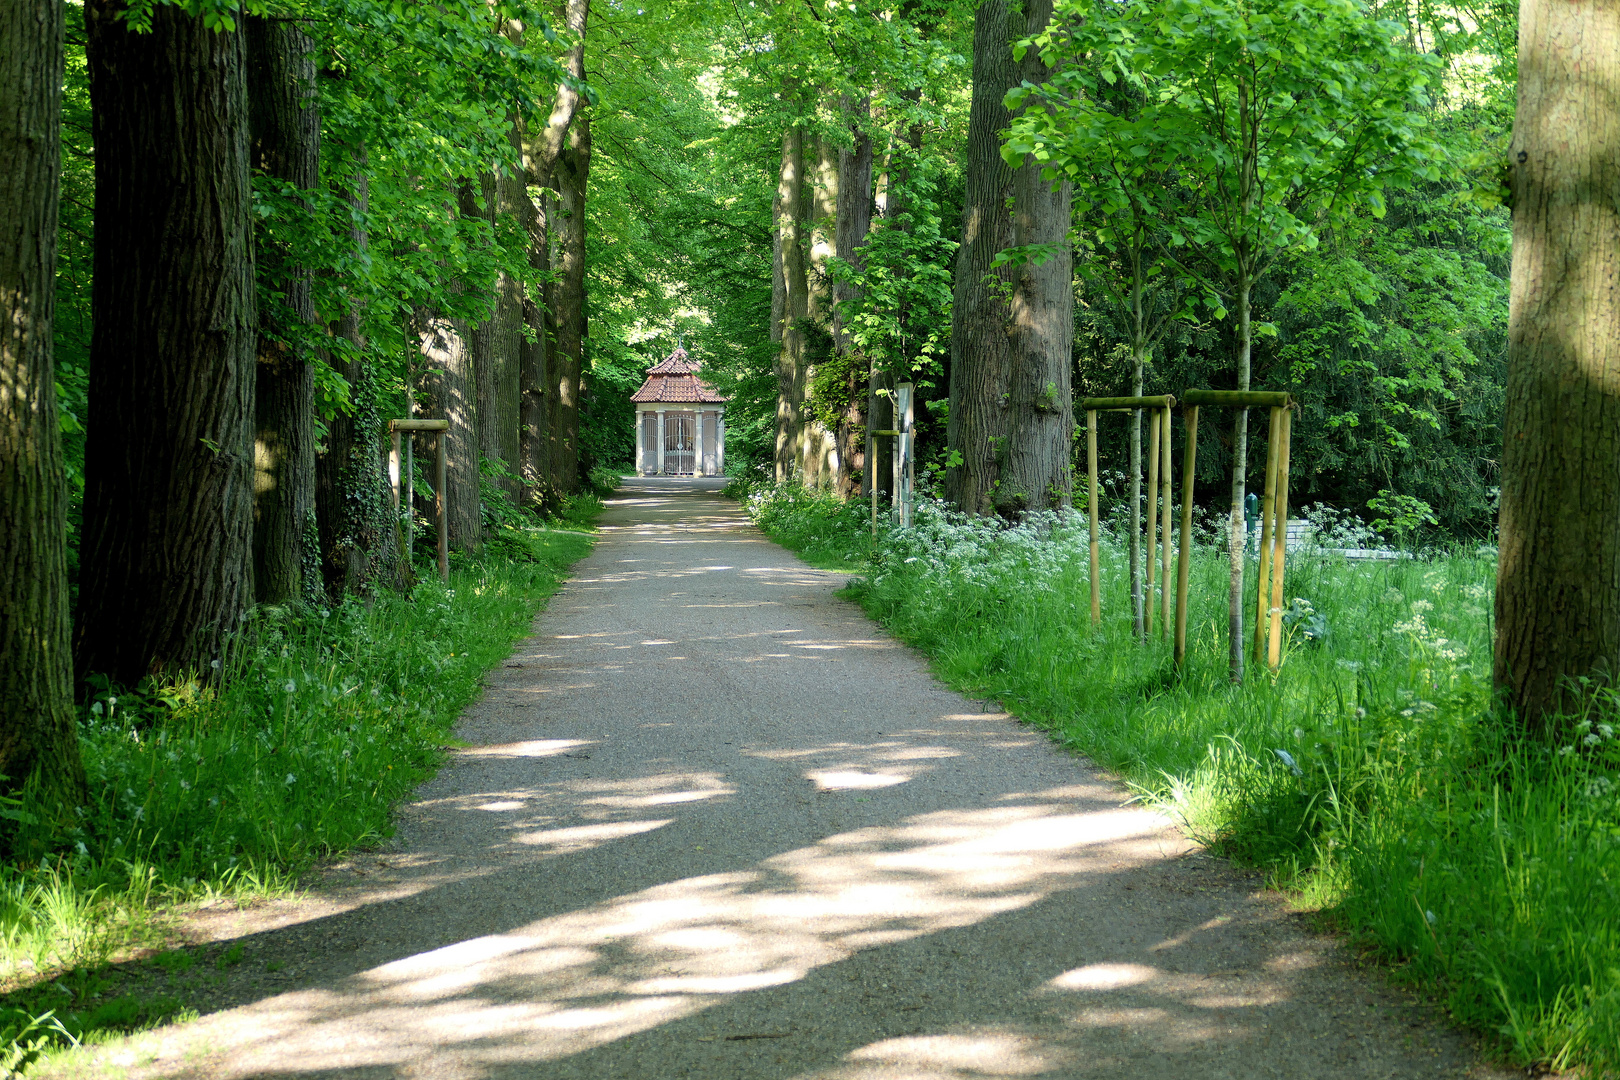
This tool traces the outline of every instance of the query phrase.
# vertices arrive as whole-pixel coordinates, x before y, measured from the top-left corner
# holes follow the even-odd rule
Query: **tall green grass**
[[[946,681],[971,694],[995,697],[1066,744],[1122,775],[1142,796],[1174,813],[1194,837],[1269,874],[1389,961],[1396,976],[1426,987],[1462,1021],[1497,1038],[1505,1056],[1518,1064],[1605,1072],[1620,1066],[1620,747],[1614,740],[1614,696],[1596,693],[1591,715],[1571,719],[1559,741],[1529,739],[1497,716],[1490,690],[1490,624],[1495,565],[1489,550],[1355,563],[1322,552],[1289,556],[1287,586],[1294,623],[1279,674],[1251,665],[1242,686],[1228,680],[1226,630],[1227,564],[1223,553],[1202,546],[1191,567],[1188,658],[1178,677],[1160,627],[1144,642],[1131,634],[1124,553],[1111,535],[1103,548],[1103,625],[1091,627],[1084,520],[1046,516],[1014,529],[967,522],[925,501],[911,530],[898,530],[886,516],[874,542],[866,506],[799,489],[765,487],[744,494],[752,515],[768,532],[819,565],[857,569],[851,593],[899,637],[927,652]]]
[[[111,958],[134,947],[159,943],[178,904],[224,897],[241,900],[285,890],[315,859],[387,837],[390,808],[439,765],[453,720],[478,693],[482,676],[527,632],[536,611],[591,544],[589,533],[569,528],[504,529],[482,558],[453,557],[449,583],[426,571],[408,596],[384,592],[369,603],[354,601],[332,609],[258,609],[241,631],[234,658],[213,687],[193,683],[98,692],[84,712],[80,738],[91,794],[68,835],[23,832],[20,843],[38,852],[37,861],[0,867],[0,980],[12,986]]]

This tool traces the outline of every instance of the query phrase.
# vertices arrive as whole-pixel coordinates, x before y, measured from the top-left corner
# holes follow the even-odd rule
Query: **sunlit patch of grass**
[[[1223,553],[1200,547],[1191,566],[1188,659],[1176,674],[1167,635],[1138,640],[1130,627],[1125,552],[1110,534],[1103,545],[1103,622],[1091,627],[1085,520],[1047,516],[1015,529],[955,518],[925,501],[913,530],[895,530],[886,518],[874,544],[866,506],[799,489],[754,487],[746,502],[759,525],[815,563],[863,568],[849,592],[899,637],[927,653],[941,676],[962,692],[993,698],[1118,775],[1212,849],[1265,869],[1271,880],[1390,960],[1395,975],[1425,987],[1465,1022],[1497,1038],[1504,1056],[1518,1064],[1605,1072],[1620,1065],[1620,725],[1615,697],[1597,694],[1591,716],[1570,721],[1560,744],[1530,739],[1496,715],[1490,687],[1490,611],[1495,573],[1493,552],[1473,550],[1356,564],[1323,553],[1294,553],[1287,563],[1287,597],[1304,597],[1325,621],[1326,638],[1291,634],[1280,673],[1251,665],[1241,686],[1227,678],[1227,563]]]

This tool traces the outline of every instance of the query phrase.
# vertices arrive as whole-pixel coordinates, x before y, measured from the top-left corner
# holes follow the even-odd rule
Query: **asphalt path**
[[[1356,965],[1251,877],[1204,853],[1103,774],[989,704],[946,690],[925,664],[837,594],[847,576],[811,569],[753,529],[711,480],[634,479],[610,499],[599,542],[458,725],[463,748],[402,812],[393,848],[330,866],[309,898],[261,916],[262,927],[220,915],[216,937],[262,939],[291,957],[283,982],[195,1021],[80,1056],[70,1072],[186,1077],[928,1080],[1065,1077],[1286,1078],[1485,1076],[1469,1039]]]

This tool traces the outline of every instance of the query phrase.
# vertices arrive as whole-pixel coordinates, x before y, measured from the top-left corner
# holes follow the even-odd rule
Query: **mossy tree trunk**
[[[60,158],[60,103],[63,67],[63,6],[53,0],[20,0],[0,8],[0,719],[0,792],[12,792],[33,777],[65,807],[82,803],[86,791],[73,708],[66,550],[66,492],[58,424],[52,344]],[[10,853],[10,838],[0,834],[0,851]]]
[[[962,460],[945,471],[945,497],[967,513],[1015,516],[1025,510],[1069,504],[1072,493],[1070,454],[1074,424],[1070,373],[1073,331],[1071,260],[1065,238],[1069,223],[1070,193],[1066,183],[1054,190],[1033,161],[1014,169],[1001,158],[999,134],[1012,120],[1002,101],[1008,91],[1024,81],[1043,82],[1047,71],[1033,48],[1021,62],[1013,59],[1012,42],[1046,25],[1052,10],[1051,0],[1035,0],[1021,16],[1006,0],[983,0],[976,14],[962,243],[956,271],[952,327],[948,445]],[[1037,244],[1056,246],[1049,258],[991,269],[995,255],[1005,249]]]
[[[315,318],[310,270],[300,264],[288,241],[261,232],[256,249],[261,295],[256,374],[256,411],[253,550],[256,599],[277,604],[305,598],[304,567],[315,555],[305,550],[315,511],[314,366],[309,355]],[[253,169],[269,186],[311,192],[319,182],[320,116],[312,40],[291,21],[249,15],[245,21]]]

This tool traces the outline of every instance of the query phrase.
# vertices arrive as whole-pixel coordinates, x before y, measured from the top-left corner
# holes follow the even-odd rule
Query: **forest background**
[[[821,203],[803,216],[811,288],[829,294],[839,275],[864,287],[851,315],[865,355],[918,382],[921,463],[943,466],[948,409],[951,278],[962,217],[973,7],[962,5],[888,13],[830,7],[658,3],[594,11],[584,57],[582,118],[589,122],[577,456],[548,480],[571,492],[594,465],[623,468],[635,460],[630,392],[680,341],[728,395],[728,458],[735,473],[758,472],[774,456],[780,332],[772,339],[772,261],[779,234],[773,219],[785,129],[803,131]],[[1433,524],[1450,536],[1487,538],[1494,524],[1507,308],[1508,212],[1493,198],[1494,168],[1511,129],[1515,11],[1507,5],[1378,5],[1376,15],[1408,24],[1413,46],[1446,58],[1448,81],[1434,97],[1431,125],[1449,154],[1442,178],[1392,195],[1381,218],[1367,211],[1321,236],[1320,246],[1284,258],[1255,293],[1254,385],[1293,392],[1303,403],[1293,446],[1295,501],[1327,503],[1392,525]],[[562,267],[531,265],[528,237],[514,209],[476,186],[477,177],[515,176],[525,165],[499,100],[551,101],[545,82],[567,56],[566,13],[552,13],[563,37],[505,52],[502,8],[448,5],[431,17],[414,5],[324,3],[306,25],[321,69],[322,196],[302,201],[262,170],[254,178],[261,247],[284,247],[291,261],[315,269],[316,308],[325,323],[357,299],[365,359],[387,415],[436,415],[426,384],[436,363],[412,318],[443,312],[467,337],[496,320],[497,282],[512,278],[543,299]],[[95,208],[92,124],[81,9],[69,5],[56,341],[62,424],[75,515],[82,502],[89,402]],[[1077,277],[1072,375],[1076,397],[1130,392],[1129,327],[1083,273]],[[1204,311],[1174,323],[1149,360],[1148,393],[1230,384],[1233,325]],[[865,393],[865,376],[835,351],[830,302],[805,314],[804,408],[834,433]],[[858,271],[834,254],[838,153],[873,138],[875,223]],[[319,426],[353,413],[357,396],[341,365],[314,350]],[[485,438],[483,501],[521,503],[516,451]],[[357,252],[343,186],[358,172],[344,148],[366,145],[368,247]],[[1211,495],[1230,465],[1223,432],[1209,431],[1198,458]],[[1125,424],[1104,427],[1101,461],[1123,468]],[[1076,205],[1077,264],[1098,223]],[[279,288],[261,263],[260,292],[273,310]],[[1422,501],[1423,509],[1379,498],[1396,492]]]

